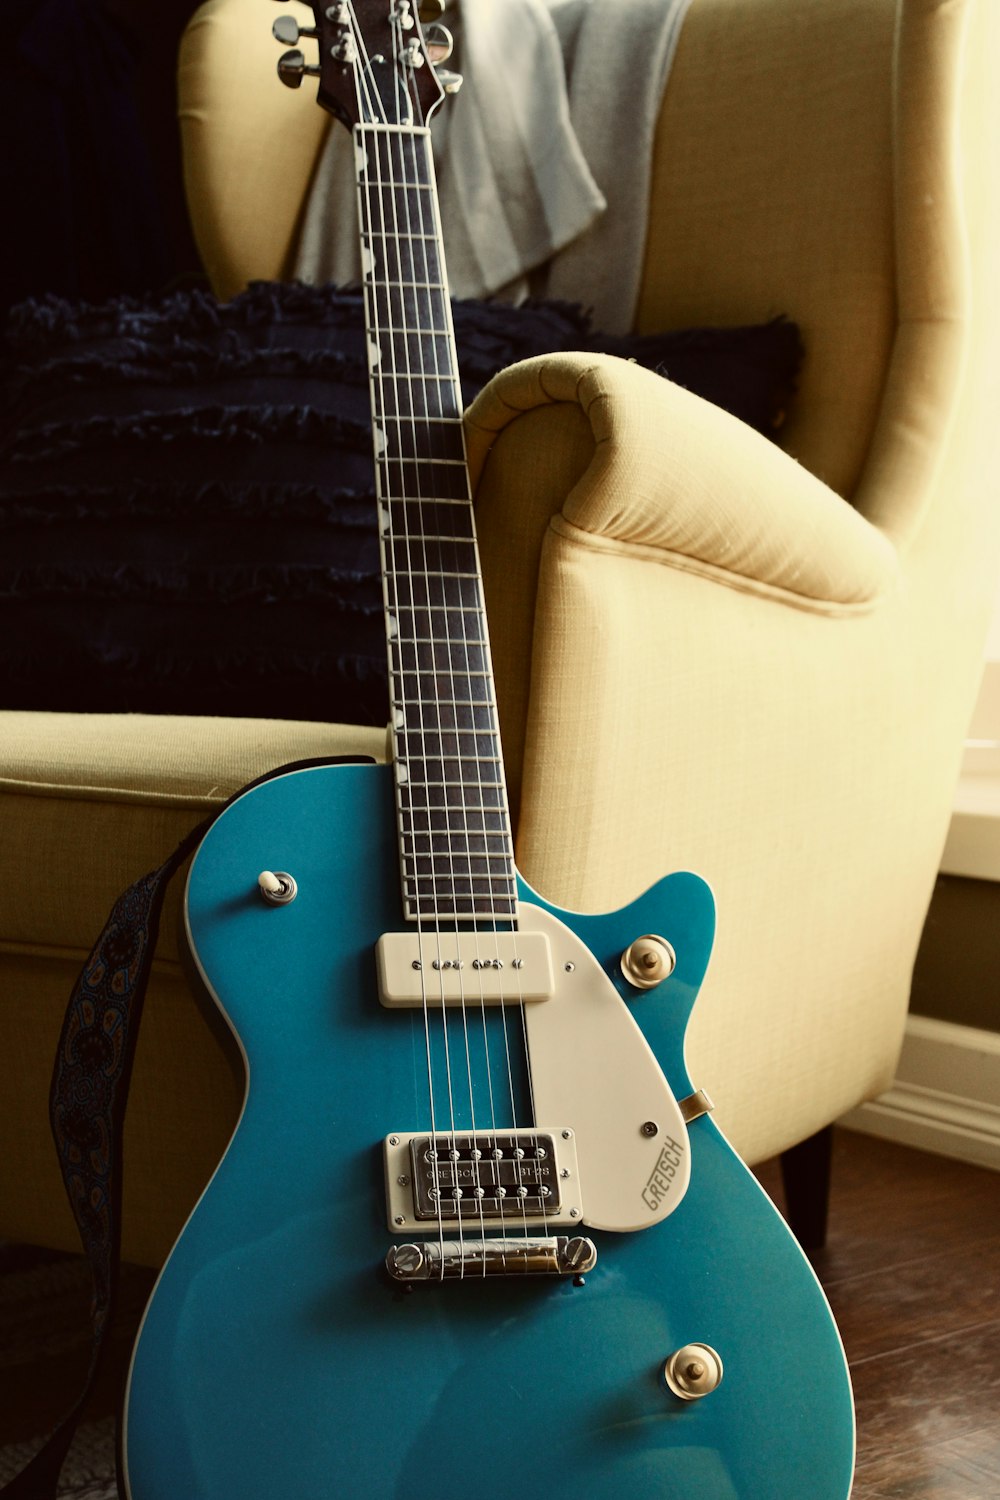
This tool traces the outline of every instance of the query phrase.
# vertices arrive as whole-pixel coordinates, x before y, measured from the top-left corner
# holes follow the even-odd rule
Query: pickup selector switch
[[[263,870],[258,877],[257,884],[259,893],[263,900],[270,905],[280,906],[288,904],[295,900],[298,892],[296,880],[286,872]]]

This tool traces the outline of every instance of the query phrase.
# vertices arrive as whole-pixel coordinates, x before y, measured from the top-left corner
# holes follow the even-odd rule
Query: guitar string
[[[469,641],[466,615],[461,615],[463,643],[468,664],[470,645],[475,645],[484,652],[483,658],[486,669],[486,679],[492,688],[492,675],[489,670],[488,628],[482,604],[482,584],[477,555],[476,560],[476,583],[478,598],[477,614],[483,634],[481,640],[473,643]],[[499,1138],[496,1129],[495,1099],[492,1080],[492,1065],[490,1059],[489,1029],[486,1021],[485,989],[482,979],[480,985],[480,1006],[484,1037],[484,1048],[494,1133],[494,1171],[501,1176]],[[479,794],[479,810],[483,825],[484,845],[488,845],[487,813],[482,774],[482,762],[478,750],[472,761],[476,768]],[[488,868],[486,880],[487,893],[490,903],[494,938],[493,949],[499,955],[499,924],[496,907],[496,887],[491,873]],[[498,749],[498,729],[495,712],[495,697],[491,694],[486,705],[492,721],[490,736],[494,749]],[[517,1117],[512,1082],[512,1072],[509,1055],[509,1042],[505,1035],[505,1046],[509,1083],[511,1091],[512,1126],[517,1129]],[[431,193],[429,197],[436,239],[440,244],[442,236],[435,195]],[[515,1137],[512,1160],[517,1186],[523,1189],[523,1177],[517,1152],[520,1148]],[[519,1208],[522,1228],[527,1231],[526,1207],[522,1195],[518,1193],[518,1203],[514,1206]],[[509,1218],[509,1205],[498,1192],[497,1197],[502,1222]],[[454,349],[454,332],[452,324],[450,300],[444,304],[447,324]],[[477,905],[472,888],[472,869],[471,854],[467,853],[470,883],[470,904],[474,909]],[[433,159],[429,141],[425,141],[429,180],[433,177]],[[463,810],[466,819],[465,830],[468,844],[470,814],[474,822],[475,809],[469,809],[466,801]],[[503,980],[499,979],[502,1022],[506,1033],[506,1008],[503,995]],[[478,914],[474,910],[477,956],[482,957],[479,942],[481,923],[478,919]],[[468,515],[473,529],[473,547],[475,552],[475,529],[470,497],[467,490]],[[423,214],[424,195],[419,193],[418,198],[421,208],[421,227],[425,234],[428,226]],[[436,373],[441,374],[437,356],[436,340],[434,346]],[[467,460],[462,430],[463,457]],[[474,739],[477,732],[473,716],[473,733]],[[495,763],[499,763],[499,757],[495,757]],[[457,393],[460,402],[460,389]]]
[[[414,228],[410,191],[405,191],[403,198],[410,255],[414,307],[419,303],[421,290],[426,291],[430,342],[433,355],[435,386],[441,408],[435,415],[443,415],[443,394],[446,388],[447,372],[443,377],[438,352],[438,340],[442,333],[437,328],[433,309],[435,283],[446,283],[443,249],[438,235],[436,241],[428,238],[419,155],[422,146],[428,173],[428,187],[432,187],[429,138],[415,134],[399,138],[400,154],[405,176],[405,156],[408,149],[411,157],[410,175],[416,182],[420,242],[423,246],[423,276],[419,275],[416,260]],[[466,983],[464,968],[451,970],[457,976],[469,1093],[470,1131],[470,1162],[473,1180],[474,1206],[478,1214],[481,1236],[486,1237],[482,1181],[478,1142],[479,1138],[472,1068]],[[445,618],[444,643],[449,652],[448,673],[456,724],[456,744],[458,740],[458,694],[454,663],[450,653],[450,635],[447,623],[447,579],[442,571],[442,589],[441,608]],[[435,496],[424,497],[422,472],[418,463],[414,471],[414,498],[419,516],[425,563],[429,562],[427,543],[427,517],[423,503],[425,498],[434,501]],[[450,829],[446,837],[449,872],[456,926],[456,953],[459,945],[457,888],[458,876],[453,833]],[[418,337],[417,349],[420,368],[425,431],[429,431],[429,386],[426,377],[429,371],[426,359],[427,341]],[[440,695],[434,694],[434,709],[437,722],[437,743],[447,804],[447,779],[445,772],[444,727]],[[464,1223],[461,1176],[456,1164],[453,1190],[456,1218]],[[435,635],[430,608],[428,614],[428,635],[424,644],[429,647],[433,674],[437,682],[438,671],[435,655]],[[419,111],[421,106],[414,75],[415,69],[410,66],[410,89]],[[437,263],[433,276],[429,262],[428,247],[433,245]],[[403,315],[407,317],[400,264],[400,299]],[[415,619],[413,626],[415,657],[420,645]],[[439,906],[436,877],[432,874],[434,905]],[[453,354],[451,380],[453,399],[455,394],[456,377]],[[450,825],[452,812],[445,812],[445,822]],[[475,932],[476,952],[479,957],[477,928]],[[419,326],[421,319],[415,316],[414,322]],[[427,127],[421,118],[422,129]]]
[[[448,1080],[449,1104],[450,1119],[452,1130],[452,1160],[457,1162],[459,1156],[455,1131],[455,1119],[450,1050],[448,1039],[446,1007],[444,1003],[443,987],[444,983],[442,978],[442,1011],[443,1033],[445,1048],[445,1057]],[[468,1034],[468,1019],[466,1011],[464,977],[459,969],[459,986],[462,1005],[463,1021],[463,1029],[465,1038],[467,1066],[469,1077],[470,1099],[470,1109],[472,1117],[473,1143],[473,1150],[477,1138],[475,1128],[475,1108],[473,1090],[471,1061]],[[524,1055],[527,1072],[527,1079],[531,1112],[534,1118],[533,1091],[533,1081],[531,1077],[530,1060],[527,1045],[527,1031],[520,971],[515,968],[519,993],[518,1001],[521,1012],[522,1030],[524,1038]],[[484,836],[487,832],[486,798],[483,792],[482,763],[478,754],[478,748],[477,729],[475,723],[475,706],[470,694],[470,705],[472,709],[473,729],[473,739],[477,751],[475,759],[480,790],[480,808],[482,816]],[[517,1127],[517,1112],[510,1055],[510,1048],[506,1017],[506,1004],[501,993],[501,1013],[503,1022],[505,1049],[507,1053],[507,1062],[509,1083],[511,1096],[512,1116],[516,1130]],[[399,233],[398,218],[396,212],[397,197],[395,192],[394,167],[392,148],[393,144],[393,137],[387,134],[386,141],[390,185],[393,190],[391,201],[393,208],[393,214],[396,227],[397,257],[401,239]],[[522,1223],[526,1233],[527,1226],[526,1206],[524,1200],[526,1192],[520,1163],[521,1159],[516,1153],[520,1148],[516,1145],[517,1137],[515,1137],[515,1153],[513,1160],[517,1183],[520,1190],[519,1195]],[[433,1102],[434,1081],[429,1038],[429,1018],[426,1013],[426,990],[423,975],[421,981],[425,1007],[425,1032],[428,1038],[428,1054],[429,1086],[431,1094],[432,1128],[432,1134],[436,1140],[436,1132],[433,1122],[434,1107]],[[542,1172],[537,1134],[533,1134],[532,1139],[535,1147],[536,1163],[535,1170],[536,1180],[539,1190],[539,1199],[541,1210],[541,1216],[546,1229],[548,1216],[544,1197],[540,1196],[544,1185],[541,1180]],[[421,920],[421,912],[422,902],[418,885],[420,877],[419,872],[419,865],[414,848],[411,855],[413,866],[412,886],[416,897],[417,912],[418,940],[422,925]],[[438,355],[438,331],[434,326],[434,320],[432,316],[430,330],[432,342],[431,346],[434,355],[435,373],[435,382],[434,389],[440,392],[443,388]],[[407,369],[409,375],[408,388],[411,394],[411,423],[413,427],[414,439],[414,455],[417,451],[415,442],[416,426],[415,419],[416,413],[412,403],[413,383],[408,340],[404,331],[404,346]],[[472,859],[469,847],[469,834],[467,810],[463,808],[466,818],[465,826],[466,844],[466,853],[469,869],[469,885],[470,905],[475,910],[476,902],[474,890],[474,879],[472,871]],[[499,925],[496,908],[496,893],[487,859],[487,890],[489,895],[493,919],[493,928],[495,936],[499,931]],[[456,893],[455,868],[455,853],[452,837],[448,837],[449,860],[451,868],[451,884],[456,916],[459,904]],[[400,665],[399,673],[405,724],[406,693],[405,686],[405,675],[403,671],[402,644],[401,635],[397,633],[397,649],[399,653]],[[400,55],[401,27],[393,26],[393,36],[394,62],[398,65],[394,71],[394,76],[398,77],[398,66]],[[381,331],[376,289],[373,283],[372,292],[372,306],[374,330],[377,338]],[[480,981],[484,1033],[485,1053],[488,1074],[490,1074],[488,1029],[486,1025],[484,998],[482,994],[483,986]],[[412,554],[410,544],[409,532],[407,530],[406,545],[407,557],[410,564],[411,580],[411,589],[410,608],[415,624],[416,608],[413,602]],[[444,773],[443,763],[444,759],[440,701],[436,697],[435,704],[437,712],[439,731],[438,736],[442,759],[442,777]],[[425,424],[429,418],[428,399],[429,381],[425,378],[421,380]],[[423,208],[425,195],[417,183],[417,201],[420,207],[421,230],[426,232],[426,222]],[[419,488],[422,481],[419,464],[414,466],[418,484],[417,499],[422,520],[424,519],[423,496]],[[411,195],[408,190],[405,200],[409,233],[408,237],[411,248],[411,255],[414,242],[412,234],[412,221],[410,217],[410,201]],[[509,813],[506,806],[506,798],[504,794],[501,798],[501,807],[502,821],[507,824],[506,833],[506,841],[509,845]],[[463,628],[464,643],[466,648],[466,659],[467,671],[469,659],[468,648],[469,644],[466,617],[464,609],[460,612]],[[388,237],[386,231],[385,216],[383,212],[381,223],[382,239],[387,267],[389,262],[388,251]],[[402,142],[406,139],[410,140],[413,153],[413,162],[416,167],[417,136],[413,135],[407,137],[402,135],[398,137],[402,153]],[[426,154],[429,172],[429,179],[428,186],[432,187],[433,164],[427,138],[423,137],[426,148]],[[457,698],[455,694],[454,679],[455,668],[453,659],[449,656],[449,674],[452,685],[453,703],[457,707]],[[389,530],[388,539],[395,561],[395,553],[391,509],[387,509],[387,515],[389,519]],[[488,638],[485,619],[481,621],[485,633],[484,641],[477,643],[484,651],[487,664],[489,659]],[[384,185],[382,181],[381,165],[379,160],[378,139],[376,134],[375,141],[375,154],[378,171],[378,184],[380,188]],[[495,749],[499,748],[497,740],[497,726],[495,720],[495,702],[489,705],[493,711],[494,724],[491,738]],[[439,1189],[438,1203],[439,1239],[443,1239],[443,1233],[440,1188]],[[492,1079],[490,1076],[489,1087],[491,1103],[491,1112],[495,1131],[496,1126],[495,1107],[493,1100]],[[482,1195],[480,1191],[477,1195],[481,1230],[485,1238],[485,1226],[483,1222],[482,1205],[481,1201]],[[426,274],[428,309],[433,305],[433,298],[431,294],[431,276]],[[460,1243],[463,1239],[463,1217],[459,1206],[456,1214],[459,1230]],[[425,364],[423,363],[426,345],[421,341],[420,350],[422,368],[421,373],[425,377],[428,372]],[[432,891],[432,905],[437,913],[440,923],[439,900],[436,891]],[[447,623],[447,598],[446,585],[443,585],[445,592],[442,602],[442,609]],[[451,815],[448,809],[447,798],[444,798],[445,804],[445,823],[450,829]],[[391,325],[391,297],[387,288],[387,311]],[[378,383],[384,395],[384,379],[381,368],[379,368]],[[475,1168],[476,1186],[481,1190],[481,1180],[477,1164]],[[457,372],[452,377],[453,392],[458,395]],[[516,942],[517,924],[516,919],[511,924],[515,935],[514,942],[514,950],[516,955]],[[426,539],[423,546],[425,566],[429,560]],[[454,1176],[455,1187],[459,1187],[459,1180],[460,1174],[456,1165]],[[447,316],[447,322],[450,328],[451,323],[450,310],[450,303],[445,304]],[[436,226],[437,230],[436,239],[440,254],[440,226],[438,221]],[[436,928],[439,959],[440,962],[440,925]],[[397,408],[396,417],[396,422],[401,434],[402,422]],[[479,929],[477,924],[475,928],[476,935],[477,955],[480,951],[478,945]],[[418,643],[416,639],[416,631],[414,627],[414,649],[416,666],[416,652]],[[458,715],[456,711],[456,745],[458,742]],[[364,42],[358,30],[358,39],[363,52]],[[428,578],[428,601],[430,569],[425,567],[425,572]],[[433,629],[429,641],[433,656]],[[418,102],[419,108],[419,97],[415,89],[412,90],[413,96]],[[418,287],[414,285],[414,303],[417,299]],[[429,842],[431,817],[428,810],[428,820]],[[423,244],[434,243],[432,239],[424,238]],[[404,330],[406,326],[405,309],[401,309],[403,313]],[[428,602],[428,620],[432,618],[431,609]],[[435,1166],[434,1177],[439,1186],[439,1179]],[[369,106],[369,112],[375,119],[375,111]],[[369,199],[369,226],[372,223]],[[387,507],[391,507],[391,498],[387,496]],[[432,190],[431,195],[432,208],[436,206],[434,203]],[[489,840],[484,837],[484,845],[488,847]],[[465,1258],[462,1254],[461,1263],[464,1269]],[[402,286],[400,285],[400,299],[402,305]],[[442,271],[441,280],[444,281],[442,256]],[[454,347],[454,337],[452,328],[452,347]],[[483,1271],[485,1275],[485,1258],[483,1263]],[[504,980],[500,980],[501,992]],[[365,54],[368,67],[370,72],[370,65]],[[397,612],[398,610],[398,588],[397,590]],[[448,639],[448,633],[446,629],[446,644]],[[370,236],[374,242],[374,233]],[[413,70],[411,66],[411,83]],[[418,280],[414,275],[414,283]],[[428,789],[428,806],[429,802],[429,787]],[[499,1200],[503,1209],[503,1201]],[[386,608],[389,613],[387,600]],[[397,632],[399,622],[397,618]],[[446,971],[440,970],[443,975]],[[477,1162],[474,1156],[473,1163]],[[501,1217],[506,1217],[502,1212]],[[406,768],[409,769],[409,761]]]
[[[527,1042],[527,1028],[521,971],[516,962],[520,956],[517,942],[518,923],[515,911],[510,924],[513,939],[512,949],[517,989],[517,1003],[520,1009],[524,1062],[532,1122],[536,1132],[529,1138],[535,1153],[535,1165],[543,1230],[547,1233],[549,1217],[542,1192],[540,1146],[534,1113],[533,1086]],[[483,606],[481,574],[475,536],[475,524],[470,495],[468,513],[472,524],[479,600],[479,612],[482,640],[476,643],[481,651],[490,691],[489,708],[492,721],[492,741],[494,750],[500,751],[499,732],[489,638],[488,623]],[[507,982],[506,971],[500,969],[497,973],[512,1124],[514,1129],[518,1129],[518,1116],[504,988]],[[512,1159],[522,1231],[527,1235],[529,1226],[526,1201],[527,1191],[519,1152],[523,1149],[515,1134]],[[499,936],[500,924],[496,901],[496,887],[488,861],[486,883],[494,940],[493,949],[499,957],[500,950]],[[484,849],[489,847],[487,804],[480,757],[477,746],[475,764]],[[508,875],[513,877],[513,865],[506,791],[501,768],[499,785],[501,793],[499,810],[504,828]],[[485,1012],[485,992],[481,982],[481,1003],[487,1071],[493,1119],[495,1124],[488,1030]],[[443,242],[436,195],[433,191],[429,199],[438,245]],[[470,645],[466,617],[462,614],[463,643],[468,667]],[[426,234],[427,226],[424,216],[424,194],[418,193],[421,229]],[[445,302],[446,318],[454,350],[454,333],[452,325],[450,301]],[[433,156],[428,138],[426,146],[429,180],[433,177]],[[472,864],[469,856],[470,905],[477,906],[473,895]],[[501,1220],[508,1218],[506,1201],[498,1195]],[[440,375],[436,337],[433,344],[436,374]],[[477,919],[475,926],[477,950],[479,956],[479,923]],[[466,809],[466,825],[467,845],[469,816]],[[498,1138],[494,1136],[494,1150],[499,1150]],[[495,763],[502,767],[502,757],[498,755]],[[462,430],[463,455],[467,458]],[[495,1157],[496,1170],[499,1176],[499,1163]],[[442,282],[447,279],[442,267]],[[470,1063],[470,1093],[472,1084]]]
[[[364,37],[351,2],[350,14],[354,39],[363,66],[355,70],[356,85],[360,77],[358,105],[359,123],[355,131],[355,155],[361,228],[367,207],[369,269],[363,268],[363,280],[369,277],[368,322],[373,339],[366,338],[372,411],[382,422],[383,460],[388,459],[390,427],[382,349],[383,342],[375,280],[376,237],[371,174],[362,121],[366,113],[372,127],[385,117]],[[431,1142],[437,1140],[433,1053],[426,976],[423,968],[419,969],[427,1070]],[[442,1277],[444,1268],[444,1226],[440,1203],[440,1174],[436,1151],[432,1144],[429,1162],[436,1214]],[[392,539],[378,527],[382,574],[383,601],[387,627],[390,615],[389,558]],[[405,675],[393,672],[389,647],[390,714],[395,722],[395,700],[398,691],[403,727],[407,724]],[[402,848],[402,798],[398,781],[394,775],[396,808]],[[423,928],[418,901],[416,926],[418,954],[423,955]],[[392,567],[393,610],[399,610],[398,575]],[[396,451],[402,451],[402,425],[396,414]],[[379,454],[375,453],[376,492],[380,491]],[[393,741],[398,745],[397,727],[393,721]],[[380,216],[383,232],[383,255],[385,251],[384,216]],[[372,349],[380,351],[378,361],[373,358]],[[410,588],[412,600],[413,582],[411,573]],[[414,1178],[419,1166],[413,1165]]]
[[[445,976],[439,919],[433,923],[434,946],[436,950],[439,979],[438,985],[441,1021],[441,1033],[446,1074],[450,1136],[449,1154],[452,1165],[453,1182],[457,1183],[460,1176],[458,1168],[459,1156],[448,1015],[445,992]],[[386,270],[385,280],[386,312],[394,356],[398,343],[392,339],[392,305],[389,246],[385,208],[386,202],[378,137],[374,141],[379,190],[383,254],[383,260]],[[401,307],[403,361],[406,374],[405,388],[409,395],[409,418],[412,452],[416,455],[418,448],[413,373],[410,355],[410,340],[405,313]],[[393,137],[387,133],[385,140],[389,193],[393,221],[397,271],[402,272],[402,239],[399,232],[397,200],[397,184],[394,177]],[[423,901],[413,836],[413,805],[415,784],[409,774],[411,768],[409,748],[406,763],[407,775],[406,782],[411,788],[411,848],[413,859],[412,889],[419,932],[422,925]],[[439,1140],[434,1131],[430,1148],[432,1161],[435,1165],[435,1183],[437,1190],[437,1213],[442,1251],[439,1278],[444,1279],[445,1267],[443,1244],[445,1209],[438,1165]],[[397,13],[393,15],[391,27],[393,54],[392,77],[398,87],[399,77],[405,78],[402,16]],[[421,691],[421,678],[414,645],[414,678],[417,708],[420,720],[421,742],[423,746],[424,701]],[[410,578],[410,608],[413,612],[414,579],[412,539],[407,525],[404,536],[407,567]],[[464,1251],[464,1227],[459,1207],[456,1217],[459,1246],[459,1263],[463,1277],[466,1257]],[[387,502],[388,532],[395,571],[395,525],[391,498]],[[403,422],[400,412],[398,371],[393,358],[396,401],[396,419],[401,437]],[[397,652],[400,665],[400,681],[405,684],[402,640],[397,628]],[[425,589],[428,599],[432,592],[425,545],[424,567]],[[428,831],[432,827],[431,801],[428,788],[427,805]],[[404,865],[403,881],[405,886],[405,836],[401,836]],[[431,906],[436,907],[432,879]],[[435,703],[440,721],[440,705],[435,695]],[[403,136],[402,132],[397,138],[401,152]],[[397,107],[397,118],[404,112]],[[377,290],[373,290],[373,297],[377,302]],[[408,243],[412,254],[412,237]],[[427,428],[427,417],[425,412],[425,432]],[[406,99],[411,98],[407,88]]]
[[[516,1003],[520,1012],[522,1048],[532,1132],[529,1139],[535,1154],[535,1174],[543,1232],[548,1234],[549,1214],[544,1193],[542,1159],[535,1107],[522,973],[519,965],[518,924],[516,909],[511,922],[513,963],[517,994]],[[501,1014],[513,1127],[518,1128],[510,1039],[507,1023],[507,1003],[503,991],[508,978],[505,973],[499,980]],[[481,647],[491,689],[493,681],[488,624],[482,602],[482,583],[477,550],[477,581],[480,599],[481,642],[475,643]],[[505,782],[501,768],[499,785],[501,794],[499,810],[504,828],[508,872],[513,879],[513,868],[510,825]],[[527,1192],[521,1165],[520,1146],[515,1135],[513,1163],[521,1212],[522,1227],[526,1235],[528,1228],[525,1198]],[[496,906],[496,888],[487,862],[487,889],[490,901],[495,949],[499,955],[499,924]],[[484,846],[488,847],[486,798],[483,794],[482,762],[477,752],[475,759],[480,795],[480,808],[483,826]],[[499,726],[496,716],[495,689],[493,689],[491,708],[493,748],[499,751]],[[430,200],[438,241],[442,239],[436,196],[432,192]],[[488,1071],[489,1067],[489,1043],[483,1004],[483,1018]],[[462,619],[464,643],[468,659],[469,644],[465,615]],[[454,333],[451,324],[450,300],[445,306],[454,349]],[[433,159],[428,140],[427,151],[429,170],[433,175]],[[427,229],[423,219],[423,195],[419,194],[422,228]],[[475,536],[475,523],[470,501],[470,516]],[[497,755],[495,763],[502,767],[502,757]],[[464,456],[465,444],[463,428],[462,437]],[[502,1213],[506,1206],[500,1198]],[[435,363],[438,355],[435,342]],[[470,891],[471,887],[471,862],[470,858]],[[492,1081],[490,1088],[492,1102]]]
[[[417,194],[418,222],[423,250],[423,276],[418,275],[418,268],[414,258],[414,284],[421,281],[426,284],[427,312],[430,329],[430,348],[433,352],[434,391],[439,398],[444,397],[445,388],[438,351],[438,341],[441,337],[433,310],[433,284],[445,282],[444,259],[440,243],[427,239],[427,224],[424,215],[424,193],[418,180]],[[468,991],[466,984],[465,968],[457,968],[452,971],[456,975],[462,1016],[462,1031],[469,1096],[469,1128],[471,1135],[469,1142],[469,1164],[471,1164],[472,1194],[480,1225],[480,1235],[486,1238],[486,1222],[483,1209],[484,1192],[480,1166],[480,1148],[474,1086],[472,1082],[472,1060],[469,1034]],[[459,887],[459,869],[454,846],[454,835],[450,828],[453,812],[445,811],[445,822],[448,826],[447,839],[448,873],[450,879],[456,925],[456,962],[460,962],[459,945],[459,899],[456,892]],[[459,694],[453,658],[450,653],[451,641],[447,623],[448,583],[442,573],[442,589],[441,608],[444,618],[445,647],[448,651],[448,674],[453,702],[456,742],[459,742]],[[432,184],[430,158],[429,138],[413,135],[408,141],[415,177],[420,178],[418,155],[423,147],[423,157],[427,170],[427,184]],[[445,804],[450,805],[445,767],[444,726],[440,694],[435,697],[436,736],[441,764],[441,777],[445,787]],[[423,502],[423,476],[418,465],[415,469],[415,498],[421,522],[420,532],[424,545],[424,559],[427,555],[427,517]],[[429,400],[430,386],[427,380],[426,341],[417,346],[420,353],[421,383],[423,390],[424,421],[429,419]],[[438,677],[438,667],[436,663],[435,628],[432,623],[432,613],[429,609],[427,636],[435,681]],[[464,1221],[462,1197],[464,1192],[458,1168],[453,1189],[453,1196],[457,1219]],[[405,194],[406,229],[411,245],[415,245],[411,195]],[[431,245],[437,262],[433,275],[428,252]],[[438,904],[438,879],[433,875],[435,904]],[[414,285],[414,304],[420,300],[420,287]],[[475,929],[475,948],[478,958],[478,929]],[[480,1004],[484,1006],[483,987],[480,983]],[[438,404],[444,417],[444,401],[440,399]],[[451,377],[454,398],[454,359]],[[471,862],[469,862],[469,876],[471,876]],[[458,582],[460,592],[463,585]],[[417,652],[417,641],[413,647]]]

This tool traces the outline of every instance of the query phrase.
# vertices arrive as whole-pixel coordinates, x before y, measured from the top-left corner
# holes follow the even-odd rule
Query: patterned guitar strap
[[[370,761],[366,756],[303,760],[280,767],[247,784],[188,834],[163,864],[134,882],[116,901],[104,927],[73,986],[62,1025],[50,1087],[49,1116],[64,1183],[92,1273],[90,1359],[83,1386],[72,1406],[28,1465],[0,1491],[0,1500],[55,1500],[59,1476],[82,1411],[105,1358],[117,1300],[120,1259],[123,1173],[122,1144],[127,1096],[146,990],[158,935],[163,902],[170,880],[223,810],[244,793],[277,776],[304,769]],[[119,1494],[125,1496],[119,1464]]]

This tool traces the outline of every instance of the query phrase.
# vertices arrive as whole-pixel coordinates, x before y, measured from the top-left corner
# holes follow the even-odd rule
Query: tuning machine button
[[[437,67],[436,72],[437,78],[445,94],[454,95],[458,93],[463,83],[463,76],[459,73]]]
[[[284,53],[278,61],[277,68],[279,77],[286,86],[292,88],[300,88],[303,76],[310,76],[319,77],[321,72],[320,67],[306,64],[303,53],[297,49],[292,49]]]
[[[302,37],[316,38],[318,34],[317,29],[301,27],[295,17],[290,15],[283,15],[275,19],[272,25],[272,34],[276,40],[288,46],[293,46]]]
[[[431,23],[439,19],[446,9],[446,0],[420,0],[418,11],[421,22],[425,27]]]
[[[435,67],[448,61],[454,51],[454,38],[451,31],[446,27],[436,22],[424,27],[424,37],[427,54],[431,62]]]

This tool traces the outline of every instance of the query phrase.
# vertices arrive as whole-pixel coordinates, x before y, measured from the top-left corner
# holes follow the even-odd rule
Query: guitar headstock
[[[426,0],[417,13],[418,0],[309,0],[315,25],[302,27],[293,16],[279,16],[272,28],[275,39],[289,46],[303,37],[317,40],[318,62],[309,62],[303,52],[294,46],[278,60],[278,75],[289,87],[299,87],[304,76],[318,78],[318,102],[351,129],[357,124],[423,125],[447,92],[455,92],[462,79],[439,68],[451,52],[451,39],[447,29],[429,17],[443,12],[443,0]],[[420,16],[428,17],[426,29]]]

